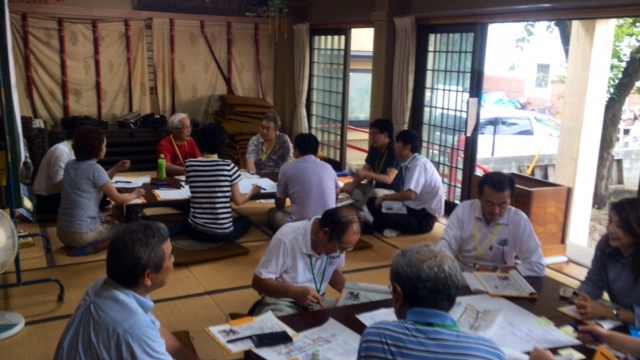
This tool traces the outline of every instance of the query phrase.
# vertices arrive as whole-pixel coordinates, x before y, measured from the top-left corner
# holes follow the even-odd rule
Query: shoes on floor
[[[383,231],[383,235],[388,238],[394,238],[398,236],[401,232],[397,230],[391,229],[386,229]]]

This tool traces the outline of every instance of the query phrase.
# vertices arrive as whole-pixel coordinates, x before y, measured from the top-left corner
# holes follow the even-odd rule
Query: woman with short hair
[[[57,235],[59,239],[67,248],[67,255],[72,256],[80,256],[106,249],[113,235],[118,228],[118,224],[105,222],[99,211],[99,204],[103,193],[110,199],[120,206],[144,195],[145,191],[141,187],[128,194],[120,194],[109,180],[118,172],[125,171],[131,166],[129,160],[122,160],[113,168],[107,172],[97,162],[103,159],[106,152],[106,137],[101,129],[91,126],[83,126],[78,129],[74,135],[72,147],[76,158],[65,165],[60,205],[57,221]]]

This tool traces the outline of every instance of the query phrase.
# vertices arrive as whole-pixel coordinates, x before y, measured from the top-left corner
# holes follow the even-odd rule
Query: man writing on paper
[[[499,172],[491,172],[483,176],[478,183],[478,199],[467,200],[458,205],[450,217],[448,223],[438,246],[457,256],[460,262],[473,268],[484,267],[516,267],[523,276],[544,276],[545,265],[540,243],[527,216],[520,210],[509,205],[515,190],[515,180],[512,176]],[[516,255],[521,263],[516,263]]]
[[[107,277],[100,278],[89,287],[67,325],[59,341],[54,358],[58,360],[77,359],[198,359],[192,352],[180,344],[173,334],[157,320],[151,312],[154,304],[149,297],[150,293],[166,285],[168,278],[172,271],[174,258],[171,252],[172,247],[166,227],[159,222],[135,222],[127,225],[115,234],[109,246],[106,259]]]
[[[394,132],[393,123],[388,119],[377,119],[369,124],[369,136],[371,144],[365,160],[365,165],[360,169],[356,169],[352,175],[353,181],[344,185],[343,190],[351,196],[357,206],[361,208],[365,206],[367,201],[370,197],[376,197],[401,191],[401,176],[398,175],[401,165],[400,160],[395,156],[393,138]],[[364,179],[368,182],[363,183]]]
[[[312,310],[325,305],[323,296],[328,285],[340,292],[344,289],[345,279],[340,269],[344,266],[346,252],[351,251],[360,237],[360,224],[355,210],[348,207],[327,209],[321,216],[302,221],[285,224],[273,237],[253,277],[252,287],[264,297],[254,305],[255,311],[250,315],[255,315],[271,311],[277,316],[297,313]]]
[[[185,164],[188,159],[200,158],[201,154],[193,138],[190,136],[192,129],[190,120],[187,114],[183,113],[175,113],[170,118],[167,125],[171,132],[171,134],[160,141],[157,147],[157,152],[158,158],[162,153],[166,161],[166,170],[167,176],[176,176],[185,174]]]
[[[460,280],[460,272],[458,264],[452,256],[444,250],[430,244],[425,243],[399,250],[392,261],[390,275],[393,304],[397,321],[382,321],[369,326],[362,335],[358,353],[358,359],[412,359],[416,358],[433,359],[477,359],[496,360],[505,359],[505,355],[495,343],[487,338],[465,332],[459,328],[454,319],[448,313],[455,304]]]
[[[422,146],[422,141],[419,134],[412,130],[402,130],[397,134],[394,149],[396,157],[402,161],[401,176],[401,192],[368,199],[366,209],[359,215],[373,223],[373,229],[365,223],[363,227],[368,234],[374,229],[387,237],[395,237],[401,233],[414,234],[428,233],[432,230],[437,218],[444,214],[444,193],[440,176],[431,162],[419,153]],[[387,212],[382,209],[384,201],[402,202],[402,208],[406,207],[406,213],[399,213]]]
[[[287,223],[302,220],[321,215],[325,210],[336,207],[336,196],[340,190],[339,183],[335,172],[329,164],[316,157],[319,147],[319,142],[316,136],[310,133],[300,133],[294,139],[294,155],[297,161],[283,165],[278,175],[277,190],[275,200],[275,207],[269,210],[267,215],[269,225],[276,229]],[[286,197],[291,199],[291,213],[285,211]]]

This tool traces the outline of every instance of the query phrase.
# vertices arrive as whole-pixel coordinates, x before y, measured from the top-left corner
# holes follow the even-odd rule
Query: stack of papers
[[[137,188],[141,187],[145,183],[150,183],[150,175],[145,176],[134,177],[120,176],[116,176],[110,181],[114,186],[118,188]]]
[[[153,193],[159,201],[189,199],[191,196],[190,190],[188,186],[184,186],[179,189],[160,189],[152,190]]]

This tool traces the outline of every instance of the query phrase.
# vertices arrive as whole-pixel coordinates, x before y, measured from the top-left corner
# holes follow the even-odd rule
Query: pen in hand
[[[253,186],[257,186],[259,188],[264,191],[266,191],[266,189],[264,187],[260,186],[259,185],[254,183]]]
[[[602,340],[600,339],[596,336],[590,333],[588,333],[589,337],[595,342],[599,344],[603,344]],[[568,322],[568,325],[572,327],[577,333],[580,333],[580,331],[577,324],[576,324],[572,322]]]

